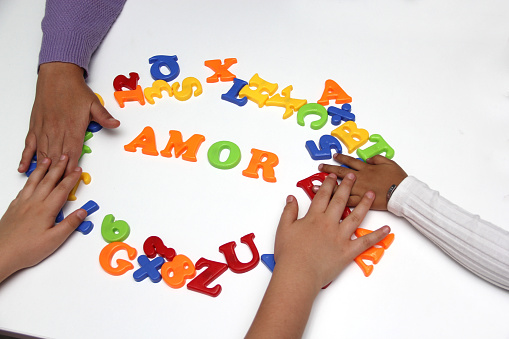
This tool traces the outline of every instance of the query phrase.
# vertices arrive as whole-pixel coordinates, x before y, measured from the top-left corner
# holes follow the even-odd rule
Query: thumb
[[[116,128],[120,125],[120,121],[114,118],[100,103],[98,99],[93,102],[90,110],[91,116],[93,121],[95,121],[104,127],[109,129]]]
[[[50,229],[51,235],[51,240],[55,248],[59,247],[76,229],[84,220],[87,216],[87,212],[83,209],[78,209],[72,213],[67,216],[64,220]]]
[[[286,205],[282,213],[279,225],[283,225],[290,224],[297,220],[298,214],[298,205],[297,201],[295,197],[291,195],[289,195],[286,200]]]
[[[373,165],[388,164],[393,163],[393,161],[381,155],[375,155],[375,156],[366,160],[366,163]]]

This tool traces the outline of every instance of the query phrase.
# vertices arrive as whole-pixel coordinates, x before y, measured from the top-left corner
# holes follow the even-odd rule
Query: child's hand
[[[351,240],[352,235],[363,220],[375,198],[374,192],[368,191],[355,209],[347,218],[340,222],[341,217],[356,177],[352,174],[347,174],[333,195],[337,178],[336,174],[330,174],[325,180],[315,196],[305,217],[297,220],[298,208],[297,202],[293,196],[289,196],[276,233],[275,252],[276,263],[271,280],[256,316],[245,338],[298,338],[302,336],[315,298],[321,288],[329,283],[349,264],[360,254],[383,239],[390,231],[389,227],[385,226],[376,231],[355,240]]]
[[[55,251],[79,225],[87,215],[85,210],[80,209],[67,216],[63,221],[55,226],[55,220],[58,213],[65,203],[69,193],[81,175],[81,168],[77,167],[61,180],[69,158],[63,154],[56,164],[47,172],[52,160],[43,157],[35,170],[28,179],[24,187],[10,205],[4,215],[0,220],[0,282],[18,270],[36,265]]]
[[[25,146],[18,170],[21,173],[28,170],[33,155],[37,152],[39,163],[43,158],[49,157],[55,165],[62,154],[68,155],[69,160],[65,174],[71,173],[77,165],[81,154],[86,130],[90,121],[95,121],[107,128],[115,128],[119,126],[119,121],[113,118],[101,104],[97,97],[84,81],[83,74],[83,69],[76,65],[69,63],[53,62],[40,65],[36,94],[30,122],[30,126],[25,142]]]
[[[323,172],[333,173],[342,179],[349,173],[354,173],[357,179],[352,189],[350,198],[348,200],[347,206],[357,206],[361,200],[363,195],[370,190],[375,191],[376,197],[371,207],[374,210],[387,210],[387,195],[388,191],[392,185],[398,185],[408,176],[402,168],[393,161],[386,158],[380,155],[367,159],[366,163],[360,160],[341,154],[335,154],[334,159],[340,163],[348,166],[352,169],[331,165],[321,164],[318,169]]]
[[[298,210],[298,204],[294,197],[289,196],[276,234],[275,255],[276,267],[286,267],[295,273],[295,278],[300,280],[311,279],[315,284],[315,288],[319,289],[332,281],[349,264],[360,254],[383,239],[391,231],[387,225],[374,232],[355,240],[351,240],[352,235],[361,223],[369,209],[375,199],[375,194],[371,191],[366,192],[352,213],[340,223],[340,219],[350,195],[350,191],[356,180],[353,174],[347,174],[333,195],[337,177],[331,173],[325,180],[313,200],[308,212],[304,218],[297,220]]]

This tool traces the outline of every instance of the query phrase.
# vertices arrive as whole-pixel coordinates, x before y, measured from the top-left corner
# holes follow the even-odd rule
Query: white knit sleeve
[[[480,277],[499,287],[509,290],[509,232],[486,221],[466,211],[440,196],[438,192],[431,189],[425,184],[414,177],[409,176],[397,187],[388,204],[388,211],[409,221],[414,227],[438,246],[446,253],[462,265]]]

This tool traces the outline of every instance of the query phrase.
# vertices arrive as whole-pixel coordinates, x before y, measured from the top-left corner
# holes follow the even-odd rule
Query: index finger
[[[324,212],[329,204],[332,193],[337,183],[337,177],[334,173],[330,173],[325,179],[312,201],[309,209],[308,213],[319,212],[317,213]]]

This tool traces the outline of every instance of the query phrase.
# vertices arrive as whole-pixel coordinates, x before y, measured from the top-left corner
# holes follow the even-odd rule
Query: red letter
[[[251,233],[241,238],[241,242],[248,245],[253,255],[253,257],[251,261],[247,263],[241,263],[238,259],[233,248],[237,247],[235,242],[230,242],[219,247],[219,251],[224,254],[229,268],[235,273],[244,273],[249,271],[256,267],[260,260],[259,253],[255,245],[253,240],[255,236]]]
[[[207,286],[221,275],[228,269],[228,265],[224,263],[212,261],[204,258],[200,258],[194,267],[198,270],[204,267],[208,267],[203,272],[190,282],[187,284],[187,288],[193,291],[202,293],[213,297],[217,297],[221,292],[222,288],[219,284],[209,289]]]

